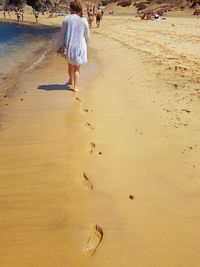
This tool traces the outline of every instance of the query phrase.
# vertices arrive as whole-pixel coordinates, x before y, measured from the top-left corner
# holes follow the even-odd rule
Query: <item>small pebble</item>
[[[129,197],[132,201],[134,198],[134,196],[133,195],[129,195]]]
[[[102,155],[102,152],[97,153],[100,155]]]

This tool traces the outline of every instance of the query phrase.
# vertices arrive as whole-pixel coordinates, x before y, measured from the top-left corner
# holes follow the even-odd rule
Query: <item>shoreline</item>
[[[24,48],[29,50],[29,52],[20,63],[16,64],[13,66],[9,67],[8,71],[1,74],[2,75],[1,80],[1,88],[0,97],[2,97],[8,93],[8,92],[11,93],[12,89],[17,82],[20,78],[21,74],[23,75],[23,73],[28,71],[35,67],[47,56],[51,54],[54,49],[55,43],[57,33],[54,31],[58,28],[56,27],[50,27],[45,25],[39,24],[41,25],[36,25],[36,28],[41,29],[45,29],[45,27],[51,28],[52,30],[52,36],[47,38],[43,38],[40,43],[40,47],[39,45],[36,50],[35,48],[29,46]],[[34,27],[35,25],[30,24],[26,23],[28,24],[21,24],[22,27],[27,26]],[[5,23],[18,25],[18,23],[8,22],[9,21],[5,22]],[[35,43],[33,39],[30,43],[31,44]]]
[[[12,91],[13,89],[21,78],[22,75],[23,77],[23,73],[28,71],[38,66],[43,59],[44,59],[43,56],[46,57],[50,54],[53,49],[53,47],[50,47],[48,51],[44,51],[42,54],[38,55],[38,57],[36,60],[30,55],[27,57],[25,62],[23,62],[23,67],[21,66],[16,66],[13,68],[8,72],[4,74],[3,75],[1,79],[2,79],[1,87],[0,98],[4,98],[10,95],[12,95]],[[30,62],[31,60],[31,64]]]
[[[58,29],[60,29],[59,24],[57,26],[57,23],[48,24],[49,23],[39,22],[37,23],[32,21],[32,18],[31,18],[28,20],[17,22],[16,19],[4,19],[0,18],[0,23],[9,23],[19,25],[40,27],[45,27],[55,29],[53,28]]]

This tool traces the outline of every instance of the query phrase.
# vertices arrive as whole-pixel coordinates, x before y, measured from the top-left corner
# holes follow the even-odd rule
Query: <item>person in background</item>
[[[92,9],[90,8],[88,11],[88,19],[89,27],[91,28],[93,20],[94,20],[94,17]]]
[[[49,18],[52,18],[53,16],[53,12],[51,10],[49,13]]]
[[[100,25],[100,24],[102,13],[100,9],[98,9],[96,13],[96,21],[97,29]]]
[[[21,10],[21,16],[23,22],[24,20],[24,10]]]
[[[83,15],[83,8],[79,0],[75,0],[70,3],[70,11],[71,15],[65,17],[62,26],[61,30],[56,46],[58,54],[63,54],[66,49],[66,56],[68,63],[68,69],[69,79],[68,84],[74,85],[73,86],[74,93],[75,92],[79,91],[77,87],[78,80],[80,75],[80,69],[81,65],[87,63],[87,42],[89,38],[89,26],[87,20]]]
[[[16,10],[17,22],[19,22],[20,21],[21,15],[19,10],[18,9]]]
[[[39,12],[37,11],[34,12],[34,13],[36,21],[37,24],[38,22]]]

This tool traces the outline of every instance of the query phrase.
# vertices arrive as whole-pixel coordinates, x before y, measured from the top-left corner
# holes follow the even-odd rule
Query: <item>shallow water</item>
[[[52,39],[57,29],[53,28],[49,28],[44,26],[31,26],[19,24],[11,23],[0,23],[0,80],[0,84],[2,84],[6,77],[12,70],[17,69],[24,70],[29,69],[33,67],[43,59],[47,53],[51,49],[52,43]]]

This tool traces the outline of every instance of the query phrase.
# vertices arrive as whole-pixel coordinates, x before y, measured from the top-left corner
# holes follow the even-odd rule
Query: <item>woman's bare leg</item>
[[[74,82],[74,66],[68,63],[68,69],[69,79],[68,83],[71,84],[75,83]]]
[[[77,88],[77,84],[80,74],[80,65],[75,65],[73,66],[74,68],[74,90],[75,92],[79,90]]]

